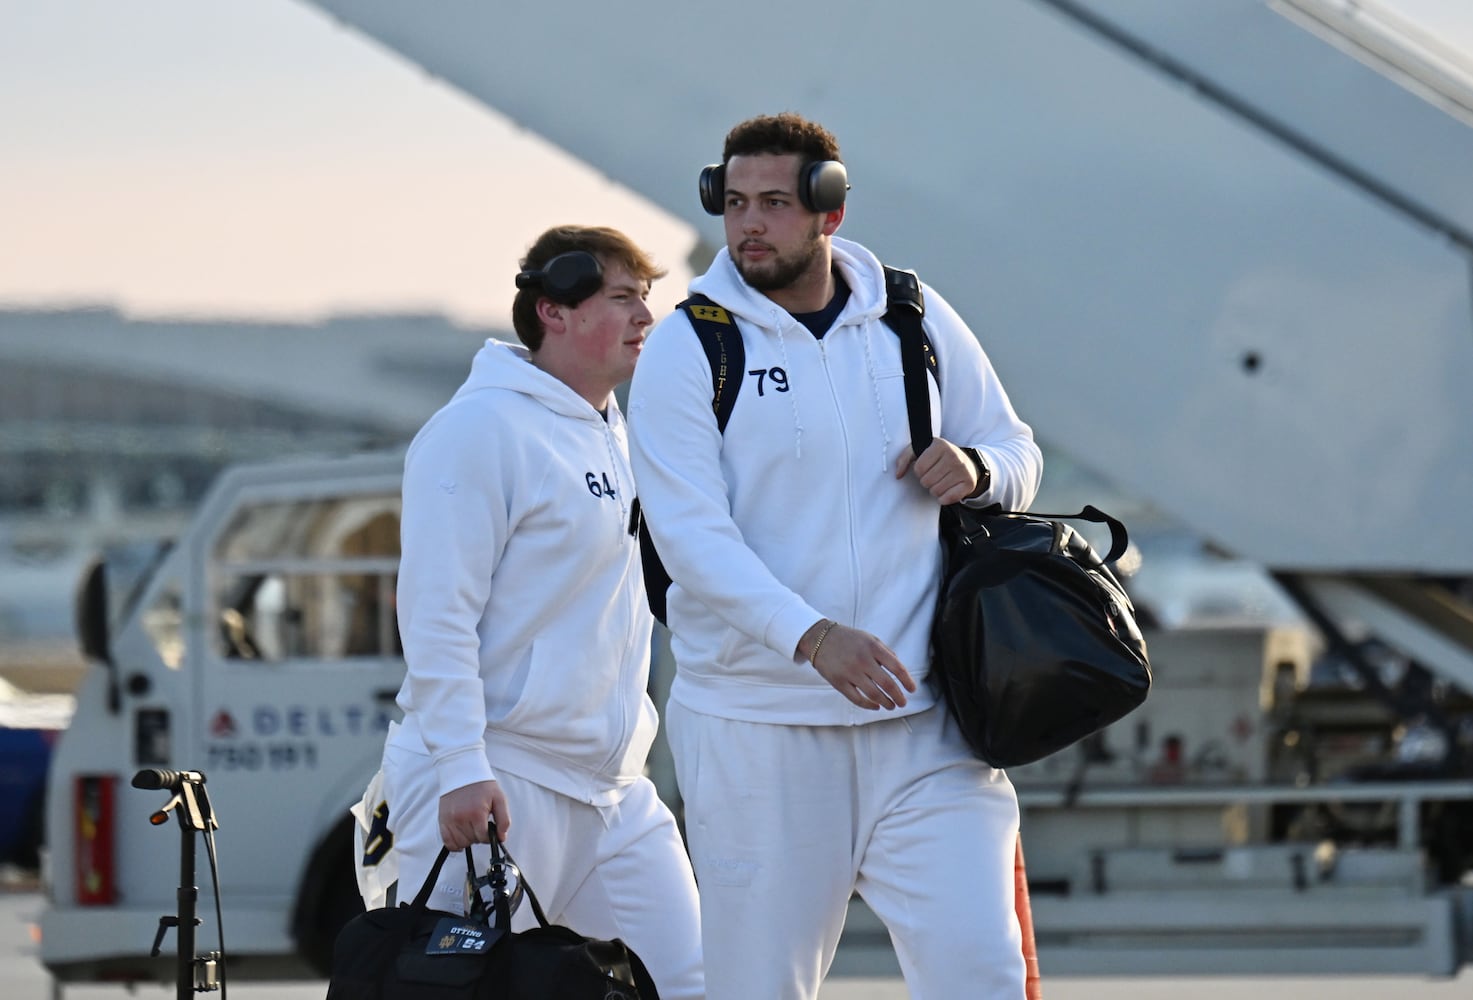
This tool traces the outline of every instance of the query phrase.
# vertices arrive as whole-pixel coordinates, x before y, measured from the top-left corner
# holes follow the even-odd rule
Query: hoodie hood
[[[625,422],[614,395],[610,394],[607,412],[602,413],[564,382],[533,364],[530,353],[524,346],[488,338],[476,355],[468,377],[447,405],[447,409],[485,390],[500,390],[514,392],[536,401],[555,414],[585,423],[602,435],[616,481],[627,460],[620,459],[616,453],[627,452]],[[622,487],[627,483],[619,482],[615,494],[627,521],[632,488],[626,493]]]
[[[722,247],[705,273],[692,281],[690,292],[704,294],[737,316],[763,328],[771,327],[781,331],[795,322],[786,310],[761,293],[753,289],[742,279],[727,248]],[[887,309],[883,267],[878,259],[865,247],[836,236],[831,238],[832,259],[851,291],[850,299],[835,323],[836,327],[879,319]]]
[[[603,423],[605,418],[586,400],[565,383],[531,363],[531,353],[523,346],[489,338],[475,356],[468,377],[452,399],[456,400],[482,389],[495,388],[517,392],[535,399],[557,414],[580,420]],[[612,423],[619,408],[610,396],[609,419]]]

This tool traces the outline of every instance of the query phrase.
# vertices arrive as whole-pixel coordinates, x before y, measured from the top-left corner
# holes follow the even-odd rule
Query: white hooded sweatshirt
[[[487,340],[459,392],[420,430],[407,451],[403,487],[402,554],[398,584],[398,620],[409,672],[397,698],[406,718],[394,741],[430,753],[441,793],[496,776],[490,764],[582,801],[608,805],[640,776],[657,726],[655,708],[646,693],[652,620],[645,597],[637,541],[629,529],[633,489],[625,422],[612,399],[606,418],[563,382],[530,364],[523,349]]]
[[[850,703],[795,653],[801,635],[823,617],[870,632],[889,645],[919,683],[928,673],[929,638],[941,568],[937,502],[913,475],[895,480],[896,461],[910,446],[898,337],[882,320],[886,301],[882,266],[865,247],[834,237],[833,259],[852,295],[822,340],[741,279],[726,249],[691,286],[733,314],[746,350],[742,382],[724,435],[715,425],[711,366],[683,310],[663,320],[648,338],[629,393],[633,457],[648,526],[673,584],[666,598],[677,671],[670,698],[695,711],[737,720],[793,724],[860,724],[924,710],[934,704],[933,690],[923,683],[898,712],[868,712]],[[1042,459],[1029,427],[1019,419],[975,336],[935,290],[924,286],[926,329],[939,360],[939,384],[930,378],[933,433],[957,445],[977,447],[992,473],[990,490],[972,503],[1025,510],[1038,488]]]

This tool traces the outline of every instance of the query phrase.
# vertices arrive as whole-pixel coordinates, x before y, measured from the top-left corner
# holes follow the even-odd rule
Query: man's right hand
[[[504,843],[510,823],[506,797],[498,782],[491,780],[460,787],[442,795],[439,801],[439,826],[443,843],[450,851],[460,851],[474,843],[489,843],[488,822],[495,822],[499,841]]]
[[[832,686],[857,706],[869,710],[892,710],[906,705],[905,692],[915,692],[916,684],[893,651],[877,637],[861,630],[835,624],[824,635],[816,656],[811,658],[814,669]],[[806,657],[811,656],[813,644],[824,623],[820,622],[807,632],[799,644],[799,652]]]

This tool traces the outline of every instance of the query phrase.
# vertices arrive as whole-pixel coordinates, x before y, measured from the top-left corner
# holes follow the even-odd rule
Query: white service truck
[[[181,847],[177,823],[150,824],[166,793],[134,789],[130,780],[142,768],[202,771],[217,820],[220,896],[231,978],[272,979],[321,974],[340,924],[361,909],[352,868],[353,822],[349,812],[378,766],[404,668],[395,619],[402,453],[237,467],[222,474],[186,531],[173,542],[111,551],[84,582],[78,601],[78,631],[91,665],[77,693],[76,712],[52,759],[47,810],[46,893],[40,957],[57,982],[171,980],[178,937],[168,932],[159,957],[149,957],[160,917],[176,913]],[[215,904],[206,849],[197,850],[198,951],[216,948]]]

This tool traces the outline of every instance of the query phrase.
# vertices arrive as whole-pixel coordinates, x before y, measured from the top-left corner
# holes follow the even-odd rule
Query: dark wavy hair
[[[829,160],[842,161],[838,141],[827,129],[792,112],[784,112],[776,115],[750,118],[733,127],[726,136],[723,153],[723,164],[738,155],[777,154],[798,154],[806,162]]]

